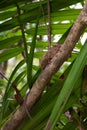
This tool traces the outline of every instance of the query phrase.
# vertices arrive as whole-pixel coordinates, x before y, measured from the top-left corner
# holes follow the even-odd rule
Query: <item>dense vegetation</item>
[[[53,45],[58,44],[64,45],[63,44],[73,24],[82,10],[84,4],[84,0],[50,0],[50,8],[51,18],[49,22],[48,3],[46,0],[35,1],[29,0],[2,0],[0,3],[0,128],[4,128],[7,121],[12,118],[12,114],[21,106],[28,92],[31,89],[41,73],[43,71],[40,65],[40,62],[44,54],[47,52],[50,45],[48,37],[51,35],[51,46],[55,46]],[[81,36],[79,40],[76,44],[71,54],[69,54],[69,58],[65,61],[61,67],[52,77],[50,81],[44,87],[43,92],[38,101],[36,101],[29,113],[31,117],[25,117],[22,123],[19,124],[18,130],[40,130],[44,129],[46,125],[49,118],[49,116],[52,122],[52,126],[48,123],[46,130],[49,130],[49,126],[53,130],[87,130],[87,64],[87,51],[86,53],[87,47],[87,41],[85,39],[86,28],[84,32]],[[48,23],[51,22],[51,25]],[[83,39],[84,37],[84,43]]]

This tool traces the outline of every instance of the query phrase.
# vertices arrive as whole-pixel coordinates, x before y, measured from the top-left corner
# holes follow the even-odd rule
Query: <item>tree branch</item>
[[[41,95],[45,86],[50,80],[53,75],[57,72],[60,67],[69,56],[71,53],[76,43],[79,39],[82,33],[86,27],[87,25],[87,0],[83,8],[83,9],[77,19],[70,31],[69,34],[66,39],[64,43],[61,47],[60,50],[54,57],[51,61],[51,63],[47,65],[45,69],[43,70],[38,78],[34,84],[31,90],[28,94],[26,98],[26,99],[21,107],[17,109],[17,110],[12,117],[5,125],[3,129],[4,130],[15,130],[20,124],[27,114],[24,106],[26,102],[27,109],[30,111],[30,110],[39,98]]]

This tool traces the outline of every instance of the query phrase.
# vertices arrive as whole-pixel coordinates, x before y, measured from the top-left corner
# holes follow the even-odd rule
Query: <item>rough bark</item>
[[[46,53],[42,58],[40,61],[40,65],[42,69],[46,69],[45,68],[49,63],[50,65],[50,63],[53,58],[58,52],[59,50],[60,52],[60,48],[62,44],[56,44],[50,48],[49,49]]]
[[[3,130],[16,130],[16,129],[20,124],[27,114],[25,108],[25,104],[26,102],[26,105],[29,111],[30,111],[30,110],[39,98],[42,93],[45,86],[50,80],[53,75],[57,72],[60,67],[68,57],[71,53],[76,43],[79,39],[82,33],[86,27],[87,21],[87,0],[83,8],[83,9],[77,19],[70,31],[69,34],[66,39],[64,43],[61,47],[59,52],[54,56],[50,63],[50,64],[47,65],[44,70],[43,70],[38,78],[34,84],[30,92],[27,96],[25,102],[21,107],[17,109],[17,110],[12,116],[10,120],[8,121],[7,122],[4,127]]]

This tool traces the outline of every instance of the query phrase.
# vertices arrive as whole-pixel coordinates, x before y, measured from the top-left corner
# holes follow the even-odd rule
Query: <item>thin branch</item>
[[[8,81],[8,80],[5,75],[1,72],[0,71],[0,75],[5,79]]]
[[[52,30],[51,25],[51,11],[50,4],[50,0],[47,0],[47,4],[48,14],[48,25],[47,29],[48,37],[48,48],[52,47],[51,46],[51,28]]]
[[[10,84],[14,89],[16,93],[15,98],[17,102],[21,105],[23,102],[23,98],[20,93],[20,92],[17,87],[15,83],[13,82],[14,83],[10,82]],[[9,81],[5,75],[1,72],[0,71],[0,75],[7,81]]]
[[[28,93],[27,97],[25,102],[28,109],[30,112],[30,110],[34,105],[41,95],[45,86],[50,80],[53,75],[57,72],[60,67],[68,57],[71,53],[76,43],[79,39],[82,33],[85,29],[87,25],[87,2],[86,2],[83,8],[83,9],[77,19],[70,31],[69,34],[66,39],[64,43],[61,47],[60,50],[54,57],[51,61],[51,63],[47,65],[47,67],[43,70],[38,78],[34,84],[30,92],[31,93]],[[21,123],[22,121],[26,116],[25,104],[23,102],[23,105],[19,108],[17,110],[12,117],[5,125],[3,129],[4,130],[13,130],[17,129],[17,128]]]
[[[44,9],[42,5],[40,5],[41,7],[42,12],[44,20],[46,27],[47,34],[48,40],[48,49],[50,49],[51,45],[51,30],[52,32],[51,23],[51,11],[50,4],[50,0],[47,0],[47,4],[48,18],[48,26],[47,23]],[[40,1],[41,1],[42,0],[40,0]]]

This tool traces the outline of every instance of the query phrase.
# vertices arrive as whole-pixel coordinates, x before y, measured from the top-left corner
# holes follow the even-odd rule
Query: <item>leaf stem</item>
[[[29,79],[28,81],[29,77],[29,61],[28,50],[26,40],[24,29],[23,24],[20,18],[20,14],[21,15],[19,4],[18,6],[17,2],[15,2],[17,8],[18,18],[18,22],[19,22],[22,35],[22,37],[24,45],[25,54],[27,66],[27,83],[29,87]]]

